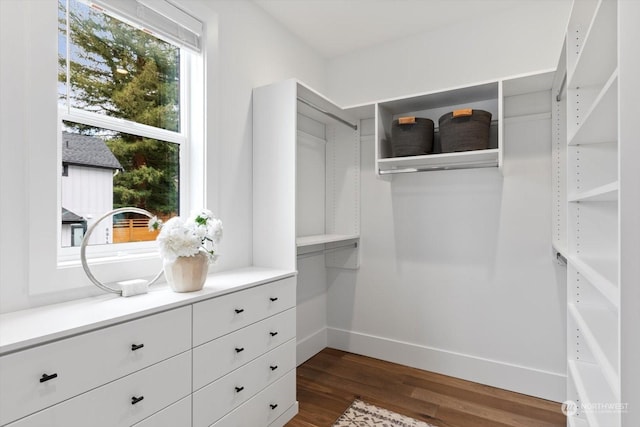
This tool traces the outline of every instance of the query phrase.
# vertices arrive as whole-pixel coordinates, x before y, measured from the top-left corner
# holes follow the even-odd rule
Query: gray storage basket
[[[432,150],[433,146],[434,132],[434,122],[427,118],[412,118],[403,118],[393,121],[391,132],[391,140],[392,156],[397,157],[412,156],[429,154]]]
[[[458,110],[445,114],[439,118],[439,132],[441,153],[489,149],[489,142],[491,119],[491,113],[483,110],[475,110],[468,109],[464,110]]]

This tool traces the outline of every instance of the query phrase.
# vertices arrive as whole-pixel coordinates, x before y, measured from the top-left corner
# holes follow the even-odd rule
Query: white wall
[[[225,235],[220,247],[221,258],[214,269],[221,270],[250,265],[252,232],[251,204],[252,158],[251,91],[253,87],[295,76],[321,91],[325,90],[325,61],[285,30],[264,12],[249,1],[217,1],[181,0],[175,2],[206,22],[208,28],[207,49],[207,153],[206,162],[208,167],[206,204],[224,221]],[[33,58],[56,55],[56,34],[42,35],[44,28],[56,31],[56,18],[39,26],[30,8],[37,9],[39,1],[1,0],[0,5],[0,76],[0,136],[0,204],[0,313],[97,293],[93,288],[71,293],[55,293],[37,297],[30,295],[27,283],[30,269],[38,267],[28,263],[28,235],[39,233],[38,224],[30,223],[29,218],[54,214],[55,206],[50,213],[29,213],[28,182],[38,173],[50,173],[53,180],[59,167],[53,163],[50,171],[33,171],[29,164],[28,156],[38,152],[38,145],[55,143],[56,124],[55,87],[36,93],[30,89],[44,70],[33,66]],[[35,139],[30,137],[29,129],[36,122],[41,129],[50,129],[51,139]],[[31,106],[48,104],[52,107],[35,116]],[[39,44],[38,36],[51,40],[49,44]]]
[[[444,171],[395,175],[391,183],[374,177],[372,136],[362,138],[361,225],[361,268],[357,271],[328,271],[328,345],[551,399],[563,400],[565,385],[565,271],[554,262],[551,253],[551,168],[550,119],[534,116],[526,120],[511,119],[505,127],[505,165],[503,175],[494,169]],[[346,105],[457,86],[556,67],[569,10],[569,3],[540,1],[538,7],[529,6],[500,14],[492,19],[470,22],[375,47],[328,61],[329,96]],[[550,111],[550,105],[540,105],[540,99],[549,101],[551,97],[538,94],[529,101],[536,111]],[[505,103],[521,108],[522,98],[516,103]]]
[[[483,17],[452,26],[372,47],[331,59],[328,64],[328,96],[340,105],[347,106],[418,93],[426,92],[534,71],[556,68],[571,4],[571,0],[539,0],[523,2],[490,18]]]

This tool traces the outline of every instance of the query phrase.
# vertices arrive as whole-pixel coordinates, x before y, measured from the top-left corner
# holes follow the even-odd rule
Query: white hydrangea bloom
[[[214,216],[210,210],[205,209],[200,211],[194,211],[186,221],[178,217],[172,218],[163,224],[160,232],[157,238],[159,245],[161,256],[167,260],[171,261],[181,256],[193,256],[202,251],[207,254],[211,262],[215,262],[218,256],[215,252],[214,245],[218,243],[222,236],[222,222]]]
[[[214,243],[218,243],[221,240],[223,233],[222,221],[216,218],[212,218],[209,223],[207,233],[209,237]]]

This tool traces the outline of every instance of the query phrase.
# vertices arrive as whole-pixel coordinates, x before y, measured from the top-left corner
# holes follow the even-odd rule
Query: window
[[[56,74],[43,72],[43,83],[33,81],[33,96],[28,99],[35,117],[48,125],[34,128],[31,168],[44,171],[29,182],[31,206],[30,220],[49,226],[29,235],[30,271],[30,291],[35,294],[87,286],[88,282],[80,265],[78,246],[87,230],[104,212],[124,205],[140,207],[163,216],[171,216],[189,211],[191,206],[204,206],[204,59],[201,52],[202,24],[171,4],[162,0],[138,0],[134,1],[100,0],[89,2],[74,0],[61,0],[32,10],[35,16],[46,24],[46,34],[33,39],[45,44],[57,27],[58,35],[57,70],[57,139],[50,134],[49,109],[39,108],[38,97],[54,100]],[[161,266],[155,243],[141,240],[154,240],[155,234],[131,232],[141,226],[140,217],[120,217],[106,220],[104,230],[94,229],[91,237],[97,239],[88,251],[93,273],[104,283],[134,278],[153,277]],[[39,62],[55,73],[56,58],[46,55]],[[55,168],[57,181],[50,172],[49,165]]]
[[[180,131],[188,126],[186,115],[181,114],[184,95],[189,91],[188,78],[181,76],[183,54],[180,47],[106,13],[102,7],[83,3],[77,0],[59,0],[59,98],[62,122],[61,148],[63,168],[66,173],[61,183],[61,207],[80,215],[90,227],[102,214],[115,208],[133,206],[145,209],[161,218],[167,219],[180,213],[180,152],[188,143],[187,133]],[[141,231],[146,229],[144,216],[133,214],[121,214],[111,220],[102,221],[92,235],[89,244],[116,243],[155,239],[155,234],[147,232],[113,234],[114,225],[128,221]],[[61,239],[62,247],[69,244]],[[61,221],[61,231],[66,225]]]

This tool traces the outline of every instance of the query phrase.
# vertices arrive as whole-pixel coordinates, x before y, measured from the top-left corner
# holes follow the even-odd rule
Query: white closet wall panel
[[[297,260],[298,268],[297,309],[298,309],[296,334],[298,338],[297,355],[297,365],[301,364],[327,346],[326,329],[327,303],[327,271],[323,254],[318,254],[313,256],[301,257]]]
[[[324,216],[317,213],[325,211],[325,172],[326,140],[308,133],[313,131],[307,128],[303,130],[299,129],[297,133],[296,176],[296,236],[304,236],[325,234],[325,221]],[[305,117],[298,115],[299,118]]]
[[[253,179],[253,265],[295,270],[296,249],[295,245],[296,161],[296,81],[288,81],[282,84],[268,86],[258,93],[254,92],[253,101],[253,175],[261,179]]]
[[[640,264],[640,206],[640,169],[637,164],[640,157],[640,138],[638,130],[638,120],[640,113],[638,98],[640,91],[640,58],[637,53],[640,36],[640,2],[629,0],[619,1],[619,48],[622,53],[619,59],[620,81],[625,89],[619,93],[620,147],[622,155],[620,159],[620,226],[622,231],[620,239],[621,262],[620,273],[620,307],[621,372],[624,377],[621,383],[621,401],[629,405],[628,410],[622,414],[622,421],[624,426],[640,425],[640,365],[640,340],[638,332],[640,321]]]
[[[360,132],[343,125],[335,125],[327,128],[326,173],[327,186],[326,199],[326,229],[329,233],[353,235],[359,235],[360,205]]]

